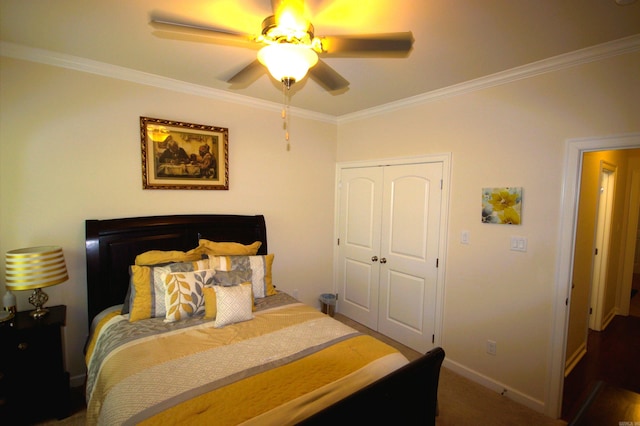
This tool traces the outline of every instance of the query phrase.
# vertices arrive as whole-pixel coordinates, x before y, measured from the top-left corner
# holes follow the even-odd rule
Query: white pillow
[[[252,310],[253,304],[252,287],[250,283],[247,283],[228,287],[222,286],[213,286],[216,293],[216,298],[217,312],[214,327],[219,328],[226,325],[249,320],[253,318]]]

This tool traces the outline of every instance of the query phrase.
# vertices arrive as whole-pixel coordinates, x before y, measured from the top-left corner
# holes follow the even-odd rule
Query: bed
[[[271,266],[275,256],[268,251],[265,218],[261,215],[175,215],[86,221],[87,296],[90,333],[86,349],[87,371],[87,424],[317,424],[346,419],[428,425],[435,425],[438,379],[445,351],[435,348],[411,363],[394,348],[360,333],[277,289],[277,277],[272,277]]]

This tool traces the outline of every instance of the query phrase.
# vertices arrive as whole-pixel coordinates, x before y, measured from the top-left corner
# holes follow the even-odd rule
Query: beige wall
[[[317,296],[332,289],[332,239],[336,137],[335,124],[292,117],[291,151],[287,152],[283,140],[281,116],[278,110],[269,111],[54,67],[2,57],[0,61],[2,90],[0,100],[0,252],[35,245],[57,244],[63,247],[71,280],[47,290],[50,305],[65,304],[68,308],[65,334],[67,365],[72,377],[79,378],[84,372],[82,350],[87,331],[84,220],[134,216],[195,213],[264,214],[267,222],[269,251],[275,253],[274,284],[288,292],[298,288],[301,300],[318,307]],[[171,191],[142,189],[139,116],[145,116],[227,127],[230,141],[230,191]],[[29,310],[28,292],[18,292],[18,310]]]
[[[485,89],[339,125],[338,142],[338,162],[450,152],[452,156],[451,194],[445,280],[445,299],[442,344],[447,354],[446,365],[480,381],[508,389],[508,393],[532,407],[544,410],[548,404],[550,359],[555,281],[557,273],[559,230],[566,139],[636,132],[640,129],[640,53],[636,52]],[[480,222],[481,188],[495,186],[523,186],[522,226],[488,225]],[[528,237],[528,251],[524,253],[509,251],[509,240],[512,235]],[[497,356],[486,354],[487,339],[497,341]],[[461,231],[470,231],[470,245],[459,244]]]

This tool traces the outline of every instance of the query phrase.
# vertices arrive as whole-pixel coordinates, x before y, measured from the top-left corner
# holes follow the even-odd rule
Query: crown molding
[[[640,50],[640,34],[635,35],[549,58],[518,67],[451,86],[429,92],[353,113],[342,115],[337,118],[338,124],[361,120],[366,118],[439,100],[508,83],[542,74],[556,71],[599,60]]]
[[[93,60],[43,49],[2,41],[0,45],[0,56],[4,56],[93,74],[174,91],[238,104],[254,108],[280,113],[282,109],[282,104],[263,100],[218,89],[211,88],[174,79]],[[308,119],[336,124],[336,117],[307,110],[302,108],[290,107],[290,115]]]
[[[300,108],[292,107],[290,113],[294,116],[338,125],[371,117],[483,89],[599,60],[640,50],[640,33],[625,38],[560,55],[476,79],[353,113],[337,116],[323,114]],[[280,112],[282,108],[281,104],[224,91],[114,65],[79,57],[2,41],[0,45],[0,55],[94,74],[174,91],[243,105],[264,110]]]

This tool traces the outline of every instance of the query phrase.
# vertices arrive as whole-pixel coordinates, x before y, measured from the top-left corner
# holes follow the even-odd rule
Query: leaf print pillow
[[[165,295],[166,315],[165,322],[175,322],[196,315],[204,313],[205,307],[203,287],[206,285],[210,286],[213,285],[213,277],[215,274],[215,270],[202,270],[190,272],[176,272],[167,274],[165,280],[166,291]]]

